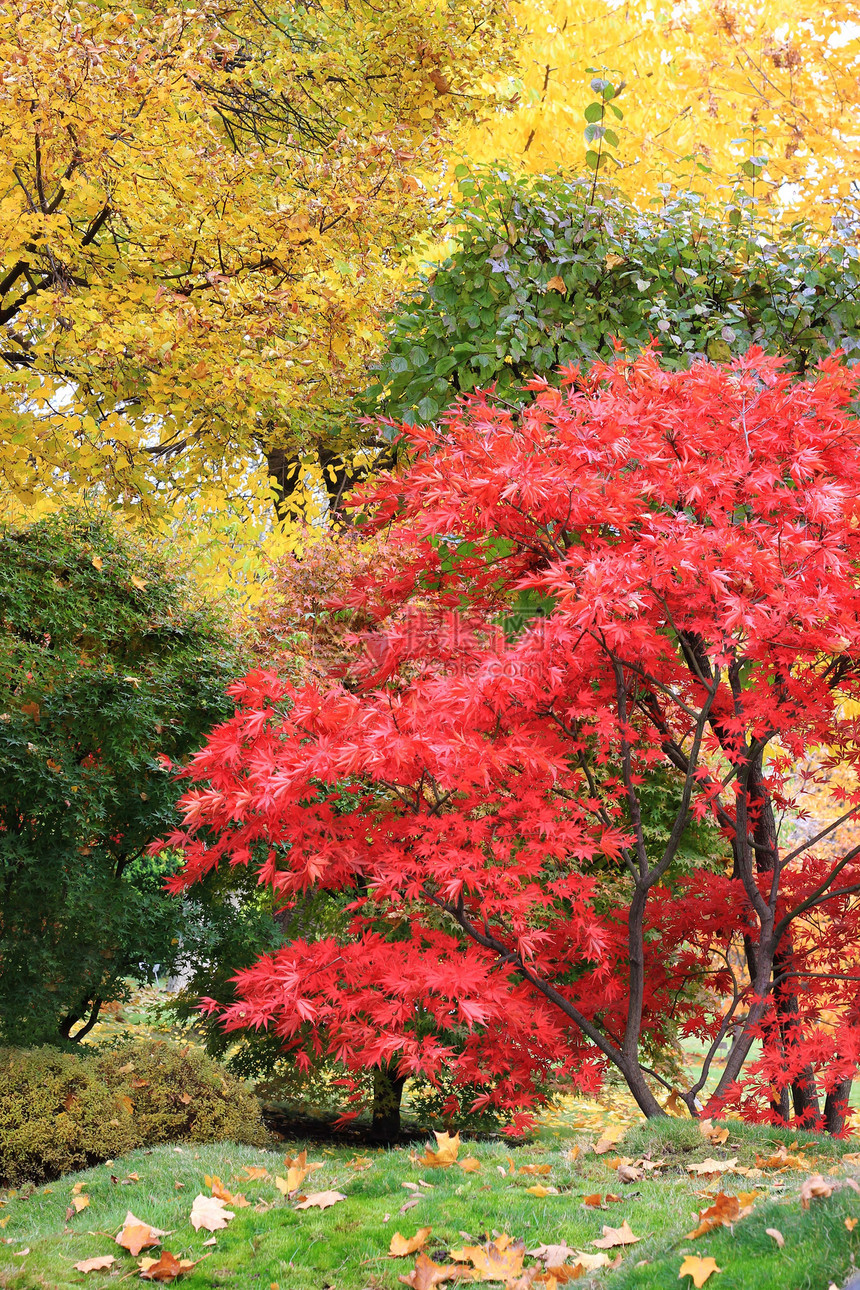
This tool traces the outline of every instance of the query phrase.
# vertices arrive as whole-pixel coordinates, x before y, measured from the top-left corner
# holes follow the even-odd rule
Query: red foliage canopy
[[[841,823],[860,808],[860,793],[826,786],[828,768],[858,765],[860,677],[860,423],[850,409],[856,377],[834,359],[804,383],[791,380],[774,360],[754,351],[728,368],[700,362],[688,372],[663,372],[655,355],[566,375],[561,392],[535,380],[530,405],[516,415],[483,396],[460,405],[440,428],[407,430],[412,462],[403,474],[383,478],[363,500],[365,522],[390,529],[387,558],[343,592],[376,625],[356,642],[349,673],[300,688],[258,671],[231,687],[238,709],[190,765],[184,829],[166,841],[187,852],[179,889],[222,861],[253,865],[287,902],[311,887],[350,895],[350,936],[294,941],[238,976],[240,1000],[223,1015],[227,1027],[272,1027],[296,1052],[327,1051],[354,1068],[395,1060],[403,1073],[437,1071],[445,1064],[521,1123],[550,1069],[591,1089],[608,1062],[619,1068],[645,1114],[660,1113],[654,1090],[668,1069],[649,1071],[679,1031],[705,1038],[710,1050],[701,1079],[683,1094],[691,1110],[741,1101],[750,1114],[787,1115],[788,1087],[808,1123],[819,1115],[818,1096],[852,1074],[859,1045],[855,1011],[860,847],[833,854]],[[813,776],[833,809],[827,849],[785,842],[792,803]],[[684,842],[696,820],[713,820],[725,839],[725,857],[697,855]],[[662,785],[665,825],[655,828],[646,790]],[[711,1060],[721,1039],[731,1048],[718,1079]],[[764,1056],[749,1066],[754,1038],[764,1039]]]

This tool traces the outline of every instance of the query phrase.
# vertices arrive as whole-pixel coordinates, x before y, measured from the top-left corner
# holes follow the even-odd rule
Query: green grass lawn
[[[697,1126],[678,1120],[632,1128],[617,1148],[600,1157],[587,1148],[594,1135],[581,1135],[579,1157],[571,1159],[571,1136],[509,1150],[500,1142],[463,1143],[459,1155],[478,1158],[481,1172],[428,1168],[412,1161],[408,1149],[365,1152],[292,1143],[271,1152],[227,1144],[146,1150],[8,1198],[0,1213],[0,1285],[15,1290],[114,1285],[122,1279],[138,1280],[136,1261],[113,1241],[129,1208],[141,1221],[169,1232],[162,1244],[176,1256],[204,1260],[181,1279],[188,1290],[229,1285],[266,1290],[394,1290],[416,1260],[386,1256],[394,1231],[411,1237],[419,1227],[432,1226],[426,1253],[442,1264],[452,1249],[502,1232],[529,1248],[559,1242],[591,1252],[604,1223],[619,1228],[625,1219],[641,1242],[623,1249],[620,1267],[589,1274],[575,1284],[616,1290],[693,1285],[678,1273],[685,1253],[713,1257],[721,1270],[707,1282],[708,1290],[822,1290],[844,1281],[860,1248],[860,1226],[849,1232],[844,1220],[860,1216],[860,1194],[844,1186],[827,1199],[813,1200],[807,1212],[800,1207],[799,1190],[810,1169],[696,1180],[686,1170],[689,1162],[737,1157],[740,1168],[754,1166],[756,1153],[798,1139],[811,1167],[836,1183],[860,1173],[860,1166],[840,1164],[840,1156],[858,1144],[733,1124],[727,1144],[713,1148],[701,1138]],[[304,1180],[302,1191],[340,1190],[347,1199],[324,1210],[299,1211],[275,1189],[274,1176],[285,1176],[284,1153],[303,1147],[324,1166]],[[195,1195],[210,1194],[203,1175],[216,1173],[231,1191],[243,1191],[250,1202],[207,1247],[210,1232],[193,1230],[188,1219]],[[691,1242],[696,1212],[710,1202],[695,1193],[720,1189],[732,1193],[759,1188],[752,1215]],[[619,1155],[638,1158],[667,1161],[660,1176],[623,1185],[611,1163]],[[118,1257],[110,1272],[78,1273],[72,1267],[77,1260],[111,1253]],[[619,1193],[623,1199],[602,1211],[583,1207],[585,1195]],[[90,1197],[89,1206],[66,1221],[74,1184]],[[266,1168],[266,1179],[243,1180],[245,1166]],[[539,1184],[557,1188],[557,1195],[535,1196],[526,1189]],[[520,1174],[527,1165],[550,1165],[549,1175]],[[786,1242],[780,1251],[765,1229],[779,1229]],[[402,1207],[417,1196],[418,1203],[402,1213]]]

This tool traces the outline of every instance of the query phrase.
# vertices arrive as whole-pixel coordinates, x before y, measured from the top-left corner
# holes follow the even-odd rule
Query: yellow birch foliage
[[[682,0],[675,4],[652,0],[524,0],[514,8],[521,34],[522,82],[517,110],[501,115],[487,114],[479,126],[465,135],[464,154],[481,162],[506,156],[537,172],[584,164],[583,109],[594,97],[588,86],[595,73],[624,86],[615,103],[625,112],[622,125],[610,122],[620,138],[621,171],[603,174],[643,203],[655,196],[655,183],[692,181],[694,188],[728,181],[749,156],[767,156],[769,165],[757,193],[825,221],[832,212],[831,202],[854,192],[860,156],[860,27],[857,5],[845,0],[719,0],[711,4]],[[707,182],[696,161],[712,170]]]
[[[224,503],[260,517],[268,486],[264,458],[274,450],[300,453],[339,433],[338,411],[378,342],[381,315],[396,293],[399,248],[427,217],[419,174],[435,165],[450,131],[472,111],[474,81],[508,60],[502,0],[326,0],[325,4],[238,5],[202,0],[193,8],[153,2],[130,8],[90,3],[67,9],[44,0],[11,0],[0,7],[0,488],[5,507],[31,511],[79,495],[152,515],[179,497],[186,521]]]

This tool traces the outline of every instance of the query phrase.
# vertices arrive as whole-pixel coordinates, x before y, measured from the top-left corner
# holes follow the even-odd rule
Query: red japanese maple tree
[[[609,1065],[619,1070],[646,1116],[661,1114],[656,1092],[676,1080],[651,1062],[680,1032],[706,1041],[703,1074],[680,1094],[693,1114],[739,1103],[749,1115],[788,1118],[790,1089],[802,1121],[826,1124],[836,1130],[858,1054],[860,848],[838,840],[860,806],[853,775],[860,758],[860,423],[851,410],[857,378],[834,359],[803,383],[784,375],[778,362],[754,351],[728,368],[700,362],[687,372],[664,372],[654,354],[567,374],[561,391],[535,380],[527,407],[514,413],[484,395],[462,402],[439,428],[405,430],[411,465],[377,482],[361,501],[363,522],[390,531],[386,557],[342,592],[374,627],[355,641],[350,669],[301,688],[258,670],[231,688],[238,710],[191,763],[183,829],[166,841],[187,854],[177,890],[219,863],[252,864],[286,903],[313,887],[349,897],[350,935],[295,941],[241,973],[226,1027],[270,1027],[300,1059],[324,1050],[354,1069],[394,1063],[402,1075],[449,1068],[520,1125],[549,1070],[591,1090]],[[814,779],[831,815],[818,836],[790,830],[793,803]],[[695,820],[713,820],[725,839],[725,859],[698,857],[682,844]],[[656,776],[669,785],[670,819],[661,831],[650,826],[643,795]],[[718,1073],[713,1059],[721,1044],[729,1050]]]

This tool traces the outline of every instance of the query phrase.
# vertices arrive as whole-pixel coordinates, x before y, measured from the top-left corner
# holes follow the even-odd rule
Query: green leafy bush
[[[46,1046],[33,1049],[0,1049],[0,1185],[17,1186],[26,1181],[37,1182],[123,1154],[136,1148],[173,1140],[199,1142],[229,1140],[261,1145],[266,1139],[258,1102],[242,1084],[199,1049],[174,1046],[164,1041],[141,1041],[124,1044],[109,1053],[66,1052]]]
[[[382,412],[410,423],[432,421],[458,394],[495,384],[501,393],[513,392],[534,374],[550,377],[558,366],[611,356],[614,337],[634,351],[656,336],[668,366],[684,366],[698,353],[722,362],[758,342],[767,352],[784,354],[801,374],[821,356],[841,346],[851,356],[860,346],[860,219],[855,211],[839,219],[825,236],[801,221],[785,227],[764,219],[741,193],[724,207],[710,206],[691,194],[673,198],[666,189],[660,209],[642,211],[604,184],[595,190],[591,179],[547,175],[514,177],[497,169],[472,173],[460,167],[460,200],[452,215],[454,249],[440,264],[427,267],[391,322],[388,344],[375,381],[361,402],[367,415]]]
[[[146,855],[148,843],[172,828],[179,787],[165,759],[181,764],[202,742],[208,729],[232,709],[224,688],[237,667],[235,650],[213,612],[194,602],[186,585],[167,565],[104,519],[75,512],[0,534],[0,1041],[15,1045],[60,1044],[81,1038],[96,1020],[101,1002],[122,996],[127,978],[147,979],[155,962],[168,971],[179,947],[181,903],[162,889],[173,860]]]

